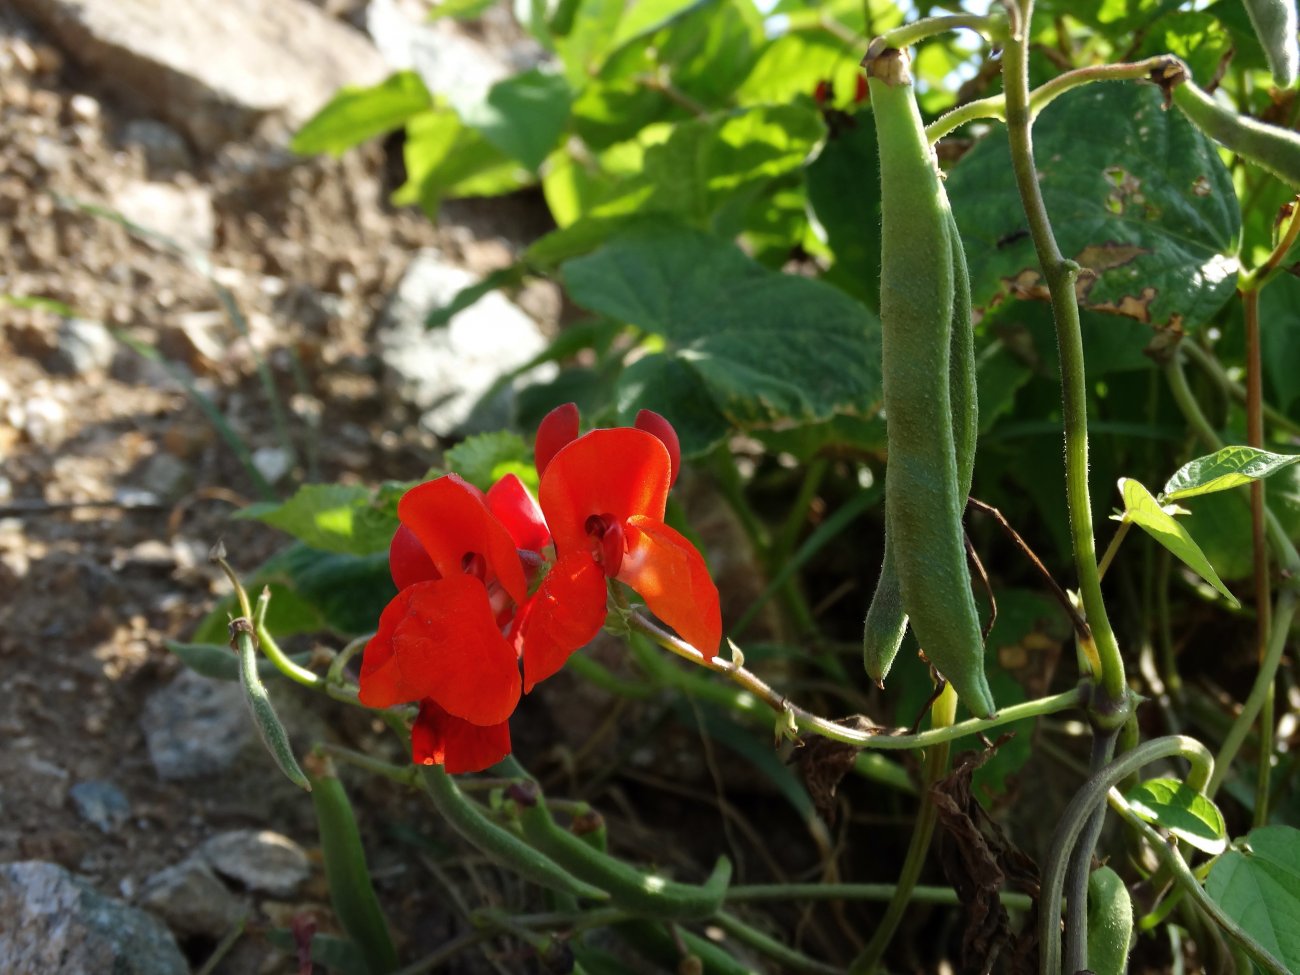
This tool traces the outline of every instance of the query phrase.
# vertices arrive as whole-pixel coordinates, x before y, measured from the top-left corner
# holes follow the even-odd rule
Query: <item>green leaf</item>
[[[1234,54],[1232,37],[1218,18],[1205,11],[1176,11],[1160,18],[1145,32],[1141,48],[1132,57],[1136,59],[1171,53],[1180,57],[1191,70],[1193,78],[1203,87],[1211,83],[1221,69],[1225,59]]]
[[[1300,369],[1295,368],[1300,359],[1300,279],[1290,274],[1282,274],[1269,282],[1260,295],[1259,317],[1261,322],[1260,335],[1264,373],[1270,389],[1270,398],[1282,411],[1289,412],[1300,397]]]
[[[427,16],[428,22],[447,17],[459,19],[471,19],[479,16],[494,4],[497,0],[443,0],[434,6]]]
[[[507,431],[499,431],[472,436],[445,453],[444,466],[482,490],[486,490],[504,475],[514,472],[534,493],[538,486],[537,474],[530,460],[530,450],[520,435]]]
[[[450,196],[493,196],[516,190],[528,182],[528,173],[477,131],[463,124],[459,116],[451,109],[436,109],[416,115],[409,121],[403,150],[407,182],[393,194],[393,202],[399,205],[418,204],[431,215],[436,214],[441,199]]]
[[[609,45],[609,50],[616,50],[638,39],[647,37],[693,11],[714,4],[717,0],[636,0],[627,10],[619,22],[618,28]]]
[[[556,144],[568,121],[573,92],[563,77],[535,68],[499,82],[492,86],[483,102],[477,105],[461,107],[461,115],[465,124],[477,130],[493,145],[534,173]]]
[[[379,84],[369,87],[343,87],[332,100],[298,130],[289,146],[293,152],[306,155],[321,153],[340,155],[346,150],[369,139],[402,126],[413,116],[430,108],[431,98],[419,76],[414,71],[399,71]]]
[[[703,378],[689,362],[671,354],[655,353],[641,357],[630,365],[619,377],[616,398],[620,422],[631,423],[640,409],[650,409],[665,417],[673,426],[678,435],[682,452],[686,457],[697,457],[707,452],[724,440],[732,431],[731,425],[718,409]]]
[[[1292,455],[1278,454],[1247,446],[1227,446],[1212,454],[1195,459],[1182,467],[1167,482],[1160,498],[1164,502],[1221,491],[1266,478],[1272,474],[1300,461],[1300,454]]]
[[[1213,145],[1176,112],[1165,112],[1155,86],[1096,84],[1067,93],[1044,110],[1033,131],[1040,186],[1063,253],[1089,271],[1079,278],[1078,293],[1085,308],[1121,314],[1155,326],[1177,323],[1192,330],[1210,319],[1233,294],[1238,266],[1234,255],[1242,222],[1231,177]],[[1000,131],[982,140],[950,171],[946,185],[966,245],[976,306],[987,307],[1009,293],[1043,294],[1033,243],[1028,237],[1004,134]]]
[[[1226,826],[1222,815],[1212,800],[1180,781],[1169,778],[1157,778],[1141,782],[1130,790],[1124,797],[1136,813],[1146,821],[1161,827],[1200,850],[1212,856],[1221,853],[1226,847]]]
[[[836,261],[829,277],[851,294],[863,298],[871,308],[879,307],[880,235],[875,231],[880,225],[879,161],[874,123],[869,110],[844,118],[833,127],[819,155],[805,169],[808,199],[825,232]]]
[[[860,52],[829,32],[817,28],[805,31],[785,33],[769,44],[737,92],[741,105],[792,103],[801,97],[810,104],[819,82],[829,80],[837,93],[853,92],[861,72],[859,65]]]
[[[1249,934],[1291,971],[1300,971],[1300,831],[1288,826],[1266,826],[1251,831],[1246,838],[1216,860],[1205,883],[1206,893]]]
[[[1226,598],[1235,607],[1240,604],[1225,587],[1203,553],[1185,529],[1166,511],[1140,482],[1130,478],[1120,478],[1119,487],[1126,506],[1120,520],[1135,523],[1176,556]]]
[[[396,516],[390,511],[378,509],[371,503],[371,491],[363,486],[335,484],[315,484],[301,486],[293,497],[282,503],[255,504],[237,513],[235,517],[253,519],[283,530],[306,544],[324,551],[356,555],[365,555],[386,551],[397,526]]]
[[[732,242],[679,226],[650,224],[618,237],[590,255],[567,262],[562,270],[572,300],[589,309],[663,335],[669,344],[667,351],[696,373],[720,414],[741,430],[824,420],[837,413],[868,417],[878,406],[880,394],[880,323],[865,307],[835,288],[815,280],[768,271],[741,252]]]
[[[57,300],[39,296],[0,293],[0,306],[10,306],[20,308],[45,310],[64,317],[77,317],[77,311],[70,306]]]

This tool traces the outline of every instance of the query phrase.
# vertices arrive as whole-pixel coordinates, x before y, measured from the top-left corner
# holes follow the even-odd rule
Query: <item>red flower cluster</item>
[[[415,487],[398,502],[400,526],[390,546],[390,568],[399,592],[382,613],[377,630],[365,649],[360,676],[360,702],[372,708],[419,701],[419,712],[412,734],[413,760],[455,773],[483,770],[510,752],[508,723],[522,692],[561,669],[570,654],[591,640],[605,623],[608,579],[625,583],[641,595],[650,610],[709,658],[722,639],[718,595],[699,551],[663,521],[668,493],[677,473],[680,452],[675,431],[662,416],[643,410],[632,428],[598,429],[579,437],[577,407],[569,403],[553,411],[541,422],[536,441],[540,507],[515,475],[506,475],[485,494],[452,473]]]

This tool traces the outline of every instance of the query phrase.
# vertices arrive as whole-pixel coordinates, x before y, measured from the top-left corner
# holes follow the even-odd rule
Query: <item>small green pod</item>
[[[265,746],[280,769],[291,782],[310,793],[311,785],[295,758],[290,741],[258,673],[258,663],[252,627],[247,618],[241,617],[232,621],[229,626],[232,642],[238,654],[240,684],[251,716]]]
[[[1297,6],[1295,0],[1244,0],[1244,5],[1263,49],[1275,82],[1279,87],[1288,88],[1294,84],[1300,71],[1300,44],[1297,39],[1298,26],[1297,17]]]
[[[1300,133],[1261,122],[1238,114],[1223,106],[1191,81],[1184,68],[1184,80],[1173,79],[1172,101],[1196,127],[1217,143],[1262,167],[1293,187],[1300,187]]]
[[[721,907],[732,872],[731,863],[726,857],[720,857],[710,877],[701,885],[684,884],[647,874],[594,848],[590,843],[555,823],[541,798],[533,804],[520,806],[519,819],[526,840],[575,876],[607,892],[614,905],[647,917],[675,920],[710,918]]]
[[[952,308],[949,371],[950,409],[961,496],[968,496],[971,488],[978,432],[978,410],[971,295],[967,262],[955,219],[949,208],[948,219],[953,261],[954,293]],[[865,670],[880,685],[892,666],[906,633],[907,617],[889,536],[886,532],[881,572],[865,619],[863,645]]]
[[[346,792],[328,760],[321,760],[318,766],[320,772],[311,777],[313,803],[316,813],[327,881],[335,914],[347,935],[361,950],[371,975],[384,975],[397,969],[397,957],[386,922],[373,887],[356,821]]]
[[[1088,887],[1087,930],[1088,968],[1097,975],[1125,975],[1134,921],[1133,907],[1128,889],[1115,871],[1103,865],[1089,876]]]
[[[974,715],[988,718],[996,710],[984,671],[981,629],[966,558],[962,519],[967,494],[958,470],[957,439],[976,428],[968,416],[961,424],[963,432],[954,437],[953,374],[967,368],[965,362],[954,363],[952,326],[957,283],[951,215],[916,103],[907,58],[903,51],[888,49],[871,55],[866,64],[879,145],[882,194],[882,253],[881,306],[884,397],[888,443],[886,527],[898,573],[903,607],[925,653]]]

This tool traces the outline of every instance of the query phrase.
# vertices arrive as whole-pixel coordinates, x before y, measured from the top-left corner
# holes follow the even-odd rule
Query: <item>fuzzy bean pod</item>
[[[1300,133],[1241,116],[1222,105],[1192,82],[1183,67],[1183,78],[1157,79],[1172,86],[1171,96],[1174,103],[1198,129],[1217,143],[1266,169],[1293,187],[1300,187]]]
[[[320,771],[311,777],[313,803],[317,819],[327,881],[335,914],[349,938],[359,946],[371,975],[384,975],[397,969],[397,958],[386,921],[372,885],[359,832],[348,797],[331,764],[326,758],[313,767],[309,757],[309,766]]]
[[[952,309],[949,372],[949,390],[954,446],[956,451],[960,494],[968,497],[971,488],[978,431],[978,411],[970,283],[964,250],[954,216],[949,208],[948,215],[953,264],[954,296]],[[886,531],[882,568],[864,624],[864,665],[869,676],[882,685],[905,638],[907,622],[899,579],[889,535]]]
[[[229,628],[232,644],[237,652],[239,660],[239,677],[245,700],[262,741],[280,769],[294,784],[307,791],[311,792],[311,785],[296,760],[286,731],[280,721],[258,672],[258,663],[252,625],[247,618],[241,617],[232,621]]]
[[[1294,84],[1300,71],[1300,45],[1297,40],[1298,25],[1296,0],[1244,0],[1244,5],[1263,49],[1275,82],[1279,87],[1288,88]]]
[[[886,525],[904,610],[925,653],[974,715],[987,718],[996,710],[984,671],[981,630],[966,558],[962,517],[969,485],[959,467],[958,450],[974,451],[973,351],[954,351],[953,320],[957,303],[960,244],[916,103],[906,53],[889,48],[869,55],[866,65],[878,138],[882,187],[882,257],[881,302],[884,392],[888,442]]]
[[[712,916],[721,907],[732,871],[731,863],[726,857],[720,857],[711,875],[702,885],[683,884],[645,873],[594,848],[590,843],[555,823],[541,798],[531,805],[520,805],[519,817],[524,836],[533,845],[575,876],[607,892],[615,906],[648,917],[676,920],[700,919]]]

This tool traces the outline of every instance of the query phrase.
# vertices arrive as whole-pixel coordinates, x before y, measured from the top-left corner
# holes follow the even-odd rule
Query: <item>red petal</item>
[[[525,690],[530,691],[539,682],[559,671],[570,654],[593,639],[605,622],[607,591],[603,571],[587,553],[576,553],[561,559],[552,567],[526,609],[520,632],[523,651]]]
[[[576,404],[571,402],[555,408],[546,415],[539,425],[534,447],[535,465],[540,476],[558,451],[578,437],[579,425],[579,412]]]
[[[514,474],[506,474],[491,487],[486,496],[489,509],[501,522],[510,534],[517,549],[539,552],[552,540],[540,507],[519,478]]]
[[[447,773],[456,774],[481,771],[501,761],[511,750],[508,722],[484,726],[473,724],[448,713],[431,700],[425,699],[421,704],[418,716],[412,728],[412,758],[417,764],[443,765]]]
[[[715,657],[722,633],[718,593],[701,555],[687,539],[660,521],[642,517],[632,517],[626,525],[627,550],[618,579],[630,586],[644,598],[649,609],[707,658]]]
[[[489,509],[482,493],[455,474],[450,474],[417,486],[404,495],[398,505],[399,519],[417,536],[439,573],[445,578],[462,574],[464,557],[470,553],[481,554],[486,559],[489,581],[495,577],[518,606],[527,598],[527,585],[516,546],[509,532]]]
[[[663,442],[669,454],[670,462],[670,484],[675,484],[680,467],[680,442],[675,430],[669,421],[659,414],[643,408],[638,414],[634,422],[635,428],[651,433]]]
[[[671,461],[666,447],[657,437],[642,430],[623,428],[593,430],[564,448],[555,456],[542,478],[538,494],[560,556],[579,550],[588,551],[586,520],[590,516],[612,516],[613,520],[624,522],[633,515],[643,515],[662,521],[670,484]]]
[[[389,557],[390,573],[399,591],[418,582],[434,580],[441,577],[424,547],[412,531],[404,525],[399,525],[390,544]]]
[[[482,582],[460,574],[433,581],[421,582],[402,590],[382,612],[377,633],[366,647],[360,674],[360,700],[363,705],[380,708],[430,697],[455,716],[483,725],[505,722],[517,704],[521,685],[516,656],[497,626]]]

